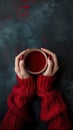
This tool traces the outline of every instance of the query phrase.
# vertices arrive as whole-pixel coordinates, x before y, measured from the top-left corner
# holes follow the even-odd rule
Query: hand
[[[28,74],[28,72],[26,72],[24,65],[24,60],[25,54],[31,49],[27,49],[23,51],[18,55],[16,56],[15,61],[15,69],[14,69],[18,77],[22,79],[27,78],[31,75]]]
[[[43,71],[43,75],[48,76],[52,76],[57,72],[59,68],[56,54],[55,54],[52,52],[46,49],[42,48],[40,49],[43,51],[47,54],[48,54],[48,66],[46,70],[45,71],[44,73]]]

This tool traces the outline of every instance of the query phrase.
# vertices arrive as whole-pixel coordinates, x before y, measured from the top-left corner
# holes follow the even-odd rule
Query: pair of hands
[[[48,55],[47,61],[48,59],[48,64],[47,68],[42,74],[45,76],[54,76],[54,75],[58,70],[59,68],[56,54],[55,54],[52,52],[46,49],[42,48],[40,49]],[[26,53],[31,49],[27,49],[23,51],[18,55],[16,56],[15,61],[15,68],[14,69],[16,73],[20,79],[28,78],[30,75],[25,69],[24,66],[24,60]]]

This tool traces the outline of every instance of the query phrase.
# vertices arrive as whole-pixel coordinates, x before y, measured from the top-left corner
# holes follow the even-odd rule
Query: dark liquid
[[[41,52],[37,51],[32,51],[32,52],[28,54],[25,60],[25,65],[27,69],[33,72],[38,72],[42,70],[44,68],[46,61],[44,56]]]

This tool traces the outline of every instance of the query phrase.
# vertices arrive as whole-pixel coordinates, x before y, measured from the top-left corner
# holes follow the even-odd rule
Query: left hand
[[[15,66],[14,70],[19,78],[22,79],[27,78],[31,75],[30,74],[29,75],[24,66],[24,62],[25,54],[31,49],[27,49],[23,51],[15,57]]]
[[[41,50],[45,52],[47,55],[48,53],[48,66],[46,70],[45,71],[44,73],[43,71],[43,75],[48,76],[54,76],[54,75],[58,70],[59,68],[56,54],[55,54],[47,49],[41,48]]]

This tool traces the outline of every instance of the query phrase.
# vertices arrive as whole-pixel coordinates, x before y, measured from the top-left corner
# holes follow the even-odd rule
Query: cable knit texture
[[[40,119],[48,124],[48,130],[73,130],[69,119],[66,106],[59,91],[53,88],[53,83],[55,78],[50,76],[51,77],[47,76],[39,75],[37,78],[37,95],[41,97],[41,104],[40,115]],[[33,78],[33,77],[29,76],[31,77],[25,79],[21,79],[17,76],[16,76],[18,83],[18,84],[13,87],[12,91],[9,95],[7,101],[8,107],[8,111],[5,116],[0,126],[0,130],[26,130],[26,128],[24,127],[28,121],[28,123],[32,120],[29,113],[29,110],[31,106],[32,99],[35,93],[35,82]]]
[[[31,102],[35,92],[35,85],[33,77],[29,76],[31,77],[24,79],[20,79],[16,74],[16,76],[18,83],[18,84],[13,87],[12,91],[8,97],[7,103],[8,105],[8,109],[9,107],[8,111],[5,116],[0,126],[0,130],[24,130],[26,129],[23,129],[23,125],[25,122],[29,122],[31,121],[31,117],[29,115],[29,106]]]
[[[41,97],[41,103],[40,118],[41,120],[48,123],[48,130],[73,130],[69,119],[66,106],[59,91],[53,88],[53,85],[52,85],[55,78],[51,76],[49,76],[39,75],[37,79],[37,95]]]

